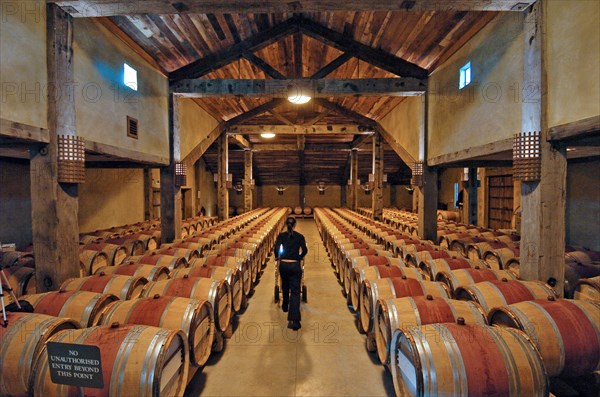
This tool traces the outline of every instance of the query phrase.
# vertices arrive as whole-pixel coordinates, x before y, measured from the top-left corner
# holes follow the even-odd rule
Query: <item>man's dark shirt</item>
[[[274,248],[275,259],[302,260],[308,251],[304,236],[297,232],[293,231],[291,235],[287,231],[279,234],[276,241]]]

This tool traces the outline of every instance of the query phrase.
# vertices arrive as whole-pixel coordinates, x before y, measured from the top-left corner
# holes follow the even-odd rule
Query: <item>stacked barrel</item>
[[[120,265],[108,264],[96,270],[95,274],[65,281],[59,291],[25,295],[20,298],[33,306],[34,313],[8,313],[8,327],[0,329],[0,395],[65,395],[78,392],[76,387],[52,383],[48,369],[50,357],[45,342],[63,342],[98,346],[100,350],[105,392],[94,389],[82,388],[82,394],[149,395],[182,396],[191,374],[201,368],[212,353],[223,350],[225,339],[231,335],[233,317],[243,310],[276,238],[285,221],[286,208],[255,210],[221,223],[198,230],[173,244],[164,244],[157,250],[147,251],[142,255],[126,257]],[[243,280],[250,280],[250,288],[244,288]],[[147,255],[152,260],[139,260]]]
[[[349,292],[351,305],[358,315],[359,331],[367,333],[366,344],[369,350],[375,349],[380,362],[390,369],[397,395],[548,395],[551,382],[558,378],[590,375],[600,367],[600,280],[584,281],[577,285],[579,300],[558,299],[552,287],[542,282],[518,280],[515,273],[493,267],[477,255],[464,255],[457,249],[418,240],[414,234],[415,217],[394,214],[393,223],[375,222],[368,217],[369,209],[360,214],[343,209],[317,209],[314,214],[337,275],[343,255],[338,254],[345,241],[343,237],[375,244],[379,243],[395,257],[382,254],[352,258],[355,267],[345,271],[355,273]],[[354,292],[356,284],[360,284],[358,297]],[[489,231],[478,230],[479,235]]]

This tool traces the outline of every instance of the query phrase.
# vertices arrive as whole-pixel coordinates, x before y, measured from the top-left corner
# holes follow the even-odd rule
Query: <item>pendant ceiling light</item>
[[[269,132],[265,132],[260,134],[262,138],[270,139],[275,137],[276,135],[275,133]]]
[[[300,105],[300,104],[304,104],[308,102],[312,99],[307,89],[302,87],[296,86],[290,86],[288,90],[288,100],[292,103]]]

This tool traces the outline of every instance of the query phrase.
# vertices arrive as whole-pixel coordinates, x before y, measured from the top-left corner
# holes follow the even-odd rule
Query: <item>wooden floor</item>
[[[391,376],[378,362],[375,355],[367,353],[364,346],[365,337],[357,331],[354,314],[347,308],[340,286],[335,276],[313,219],[300,219],[296,230],[305,235],[309,251],[305,261],[305,280],[308,290],[308,302],[302,304],[302,329],[298,332],[286,329],[287,319],[279,305],[274,304],[274,264],[272,256],[246,311],[239,316],[232,338],[227,341],[224,351],[220,354],[213,354],[202,372],[198,372],[186,390],[186,396],[354,396],[369,397],[394,395]]]

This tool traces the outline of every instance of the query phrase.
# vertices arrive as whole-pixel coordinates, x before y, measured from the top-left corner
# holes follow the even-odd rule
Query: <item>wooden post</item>
[[[253,179],[252,170],[253,154],[251,150],[247,149],[244,152],[244,183],[243,187],[244,203],[244,211],[248,212],[252,210],[252,177]]]
[[[160,203],[161,225],[161,242],[165,243],[169,243],[181,237],[182,205],[182,195],[181,188],[175,184],[175,163],[180,160],[180,132],[178,102],[177,98],[172,94],[169,97],[169,139],[170,161],[169,166],[161,167],[160,172]]]
[[[229,194],[227,186],[228,162],[228,136],[224,131],[218,139],[218,184],[217,188],[218,202],[218,217],[220,221],[227,220],[229,216]]]
[[[304,208],[305,204],[305,190],[306,180],[304,171],[305,155],[304,149],[299,152],[299,168],[300,166],[299,173],[299,206]]]
[[[355,211],[357,210],[358,192],[358,149],[352,149],[350,156],[350,178],[351,182],[350,189],[350,206],[349,206],[351,210]]]
[[[153,219],[152,208],[153,210],[153,205],[152,200],[153,196],[152,179],[152,173],[150,168],[143,168],[144,188],[144,219],[149,220]]]
[[[418,196],[418,234],[421,239],[430,240],[437,243],[437,214],[438,192],[438,180],[437,170],[431,167],[427,166],[428,126],[428,95],[427,93],[422,97],[419,154],[419,158],[423,163],[423,185],[420,189],[420,193]]]
[[[397,200],[397,190],[398,186],[396,185],[390,185],[392,184],[389,185],[390,189],[390,205],[393,207],[398,207]]]
[[[526,280],[539,280],[551,283],[559,295],[563,296],[565,262],[564,258],[565,246],[566,178],[566,150],[564,146],[548,143],[547,106],[547,86],[545,64],[545,1],[538,1],[529,10],[525,19],[525,42],[524,85],[535,88],[536,97],[522,103],[522,128],[523,132],[541,131],[541,180],[537,182],[522,182],[521,187],[522,212],[521,229],[521,277]]]
[[[75,105],[72,92],[67,92],[73,85],[73,35],[73,19],[59,7],[51,3],[47,7],[47,44],[48,84],[57,90],[56,95],[49,93],[48,108],[48,126],[50,143],[32,145],[30,153],[31,202],[32,208],[32,233],[36,265],[37,291],[40,293],[58,289],[62,282],[68,278],[80,276],[79,254],[78,185],[58,183],[58,135],[75,135]]]
[[[374,178],[373,182],[372,201],[372,205],[373,219],[380,221],[383,221],[383,178],[384,148],[382,134],[376,133],[373,137],[373,156],[372,173]]]
[[[467,216],[467,224],[478,225],[478,208],[477,187],[478,183],[477,178],[477,168],[469,168],[468,175],[468,191]]]

